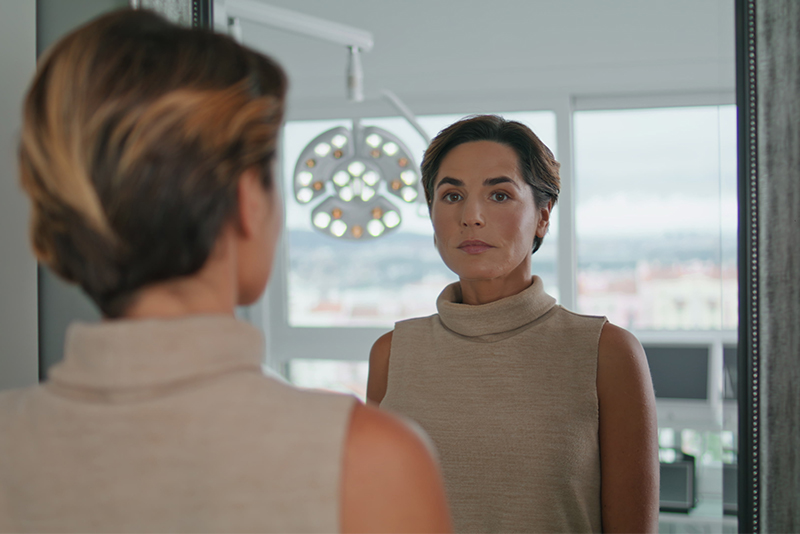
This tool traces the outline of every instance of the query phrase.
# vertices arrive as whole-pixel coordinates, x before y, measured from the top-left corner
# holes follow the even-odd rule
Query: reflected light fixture
[[[311,214],[312,226],[319,232],[335,238],[360,241],[382,237],[397,229],[402,221],[401,211],[395,203],[416,204],[422,193],[418,169],[409,150],[400,139],[390,132],[374,126],[363,127],[355,120],[353,128],[337,127],[324,132],[312,140],[302,151],[295,166],[293,185],[295,200],[302,205],[314,205]]]
[[[383,236],[398,228],[402,221],[401,212],[393,202],[419,204],[424,197],[419,178],[419,171],[408,149],[398,137],[378,127],[363,127],[354,119],[352,129],[341,127],[331,129],[318,136],[305,147],[296,164],[293,178],[295,199],[299,204],[313,206],[311,217],[312,225],[317,231],[336,238],[354,240],[367,240]],[[252,0],[216,0],[214,7],[214,27],[221,31],[225,31],[240,43],[244,42],[241,20],[346,46],[348,53],[346,79],[347,97],[352,102],[364,101],[361,53],[370,51],[373,46],[372,32]],[[430,139],[409,108],[391,91],[383,90],[382,95],[400,112],[429,144]],[[418,206],[419,213],[423,214],[423,206]]]

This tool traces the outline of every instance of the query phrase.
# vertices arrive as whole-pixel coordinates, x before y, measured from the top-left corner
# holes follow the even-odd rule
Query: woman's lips
[[[484,252],[494,247],[478,240],[468,240],[461,243],[458,248],[468,254],[479,254]]]

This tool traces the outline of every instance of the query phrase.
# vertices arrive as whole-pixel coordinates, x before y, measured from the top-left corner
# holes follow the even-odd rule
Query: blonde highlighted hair
[[[191,274],[203,267],[224,224],[236,213],[236,183],[244,169],[259,167],[265,189],[273,188],[272,166],[283,115],[287,79],[279,64],[221,35],[179,27],[150,12],[124,10],[101,17],[63,38],[43,57],[25,101],[19,157],[21,182],[32,203],[31,241],[39,260],[65,279],[79,284],[109,318],[121,315],[137,291],[149,284]]]

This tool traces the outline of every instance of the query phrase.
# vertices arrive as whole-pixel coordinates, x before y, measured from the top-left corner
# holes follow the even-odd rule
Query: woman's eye
[[[456,202],[461,199],[461,195],[457,193],[453,192],[449,193],[447,193],[443,196],[443,200],[447,202]]]
[[[495,201],[499,202],[503,202],[509,198],[509,195],[503,192],[493,192],[490,198]]]

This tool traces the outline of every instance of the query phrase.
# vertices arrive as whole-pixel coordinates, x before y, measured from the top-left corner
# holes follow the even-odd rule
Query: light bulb
[[[347,224],[340,220],[334,220],[332,224],[330,225],[330,229],[331,233],[337,237],[342,237],[347,230]]]
[[[313,173],[306,171],[298,172],[297,179],[298,182],[301,186],[306,187],[311,184],[313,177]]]
[[[309,188],[301,188],[297,193],[297,198],[299,202],[305,203],[309,202],[313,198],[314,192]]]
[[[397,144],[393,142],[388,142],[383,146],[383,150],[388,156],[392,156],[396,154],[398,152],[399,148]]]
[[[370,170],[370,171],[365,172],[362,178],[365,183],[370,186],[374,186],[379,180],[379,175],[375,172]]]
[[[344,187],[350,180],[350,176],[347,172],[343,171],[339,171],[333,175],[333,179],[334,183],[339,186]]]
[[[332,144],[337,148],[342,148],[347,142],[347,137],[341,134],[337,134],[339,135],[336,135],[332,138],[331,143]]]
[[[392,210],[385,213],[383,217],[383,223],[389,228],[393,228],[397,226],[400,222],[400,217],[398,213]]]
[[[380,236],[384,232],[385,228],[383,224],[377,219],[371,219],[367,224],[367,231],[371,236],[376,237]]]
[[[326,212],[322,211],[317,213],[314,217],[313,222],[315,226],[321,229],[327,228],[331,221],[331,216]]]
[[[401,194],[402,198],[407,202],[412,202],[417,198],[418,194],[416,189],[407,186],[402,189]]]
[[[374,148],[378,147],[381,143],[383,139],[382,138],[382,137],[377,134],[373,133],[366,138],[366,143],[370,146]]]
[[[372,197],[373,198],[375,194],[375,190],[369,187],[364,187],[361,192],[361,199],[365,202],[369,201]]]
[[[352,200],[354,195],[353,191],[351,187],[347,186],[348,187],[344,187],[339,190],[339,196],[343,201],[348,202]]]
[[[400,175],[401,179],[405,184],[410,186],[416,182],[417,176],[415,172],[411,170],[404,170]]]
[[[351,174],[356,177],[360,176],[364,172],[366,168],[362,162],[358,161],[353,161],[355,162],[350,163],[347,168],[350,173]]]
[[[320,143],[314,148],[314,152],[321,157],[325,157],[331,150],[331,146],[326,143]]]

